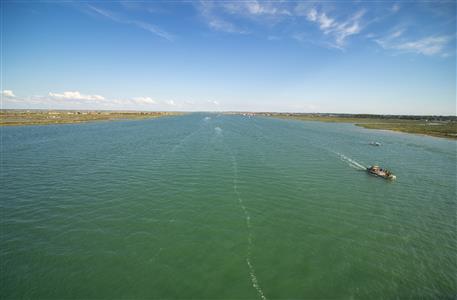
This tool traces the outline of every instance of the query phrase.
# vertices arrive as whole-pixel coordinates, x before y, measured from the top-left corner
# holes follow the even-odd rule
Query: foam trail
[[[262,300],[267,300],[265,295],[259,284],[256,274],[255,269],[251,262],[251,254],[253,242],[253,239],[251,227],[250,216],[248,211],[238,190],[238,184],[237,186],[238,178],[238,167],[236,159],[232,153],[232,162],[234,171],[233,186],[234,192],[237,196],[239,205],[241,207],[245,217],[248,234],[247,238],[248,242],[246,260],[250,272],[250,276],[252,285],[257,291],[259,295]]]
[[[184,145],[187,141],[201,130],[202,130],[203,126],[200,126],[198,129],[192,132],[180,140],[179,143],[174,146],[168,154],[171,153],[175,153],[176,150]],[[167,154],[166,152],[165,154]]]
[[[337,152],[333,152],[340,157],[340,159],[348,164],[352,167],[358,169],[364,170],[367,168],[358,162],[348,157],[343,154]]]

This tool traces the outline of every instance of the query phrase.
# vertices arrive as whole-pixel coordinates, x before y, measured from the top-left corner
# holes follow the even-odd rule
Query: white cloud
[[[249,2],[245,2],[246,8],[247,6],[247,10],[250,14],[259,15],[269,15],[276,16],[287,15],[291,15],[291,12],[286,8],[282,7],[280,2],[268,2],[260,3],[257,1],[247,1]]]
[[[275,1],[267,2],[261,2],[254,0],[248,1],[234,1],[222,2],[220,7],[226,12],[230,14],[234,14],[248,16],[277,16],[292,15],[290,11],[280,2],[273,2]]]
[[[319,18],[319,19],[320,28],[323,30],[330,28],[331,28],[334,22],[334,20],[328,17],[327,17],[325,13],[322,13]]]
[[[276,9],[272,8],[270,8],[268,9],[261,5],[256,1],[248,1],[250,2],[246,2],[247,11],[252,14],[264,14],[264,13],[268,14],[272,14],[276,13]]]
[[[364,9],[358,11],[346,20],[341,22],[335,21],[337,20],[333,18],[328,16],[326,12],[320,12],[314,7],[309,9],[308,9],[305,15],[308,21],[318,24],[320,30],[326,35],[330,35],[334,38],[334,43],[332,46],[339,48],[343,48],[345,46],[345,42],[348,37],[360,33],[363,29],[360,23],[361,19],[365,13]]]
[[[451,40],[451,37],[447,36],[431,36],[416,40],[412,40],[398,39],[402,34],[397,31],[383,39],[378,39],[374,41],[385,49],[397,50],[401,52],[412,53],[420,54],[429,56],[438,55],[446,55],[445,51],[446,47]]]
[[[93,95],[83,94],[78,91],[67,91],[60,93],[50,92],[44,96],[36,95],[25,97],[17,97],[9,90],[5,90],[0,93],[5,96],[3,99],[3,103],[11,108],[18,107],[25,107],[49,109],[117,109],[122,110],[126,109],[133,110],[171,110],[182,109],[183,107],[180,103],[173,100],[157,100],[149,96],[126,98],[108,98],[98,95]],[[185,103],[193,107],[194,103]]]
[[[197,8],[210,28],[214,30],[221,31],[229,33],[246,34],[250,33],[250,31],[242,28],[229,20],[234,18],[238,20],[242,18],[262,23],[266,23],[270,26],[284,17],[292,16],[292,14],[282,3],[276,2],[261,2],[254,0],[248,1],[203,1],[198,4]]]
[[[207,1],[201,2],[197,7],[211,29],[221,31],[232,33],[250,33],[250,31],[244,29],[240,29],[237,22],[244,19],[242,24],[246,25],[246,20],[267,26],[270,31],[278,22],[287,23],[289,30],[295,28],[299,22],[298,18],[304,18],[310,22],[316,24],[323,35],[323,41],[316,43],[329,47],[343,49],[349,37],[359,34],[369,22],[362,19],[365,14],[365,9],[360,9],[348,15],[344,18],[332,16],[328,10],[324,6],[314,4],[311,2],[301,2],[296,5],[292,2],[282,1],[264,1],[249,0],[245,1]],[[267,38],[274,35],[269,33],[265,35]]]
[[[335,31],[336,41],[337,45],[342,47],[344,44],[347,37],[357,34],[361,32],[362,28],[360,24],[360,20],[366,12],[363,10],[359,10],[361,11],[356,12],[350,19],[342,23],[337,25]]]
[[[310,9],[306,15],[306,16],[309,21],[318,23],[321,30],[325,30],[331,28],[334,23],[334,19],[328,17],[324,12],[319,14],[315,8],[311,8],[313,9]]]
[[[51,98],[58,99],[78,100],[93,100],[97,101],[104,100],[106,99],[102,96],[98,95],[84,95],[77,91],[66,91],[62,93],[56,93],[50,92],[49,95]]]
[[[396,45],[395,48],[400,50],[416,52],[425,55],[433,55],[441,53],[444,49],[445,45],[449,42],[449,37],[439,36],[437,37],[429,37],[419,40],[410,42],[406,42],[401,44]]]
[[[156,104],[157,102],[153,99],[150,97],[135,97],[137,98],[133,98],[134,102],[140,104]]]
[[[15,97],[16,97],[12,90],[3,90],[2,93],[3,96],[12,98]]]
[[[311,8],[307,13],[306,16],[308,20],[314,22],[318,20],[318,16],[317,11],[315,8]]]

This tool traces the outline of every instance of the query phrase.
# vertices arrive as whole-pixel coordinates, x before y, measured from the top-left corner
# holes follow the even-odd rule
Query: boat
[[[369,144],[373,146],[381,146],[381,143],[377,142],[370,142]]]
[[[389,170],[383,169],[376,165],[370,166],[372,167],[367,168],[367,170],[369,173],[382,178],[390,180],[395,180],[396,178],[396,176],[392,174]]]

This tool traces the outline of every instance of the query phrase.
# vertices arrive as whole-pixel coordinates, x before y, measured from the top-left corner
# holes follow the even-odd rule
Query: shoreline
[[[426,137],[430,137],[440,139],[446,139],[452,141],[457,141],[457,137],[447,136],[441,136],[428,134],[420,133],[409,132],[391,129],[384,129],[370,128],[366,128],[362,126],[358,126],[357,124],[351,123],[354,125],[361,128],[369,130],[374,130],[392,134],[405,135],[412,135]]]
[[[225,112],[223,114],[233,114],[245,116],[255,116],[302,121],[307,121],[331,123],[349,123],[361,128],[434,137],[439,138],[445,138],[451,140],[457,140],[457,117],[451,116],[397,116],[342,114],[313,114],[291,113]],[[110,121],[151,119],[170,116],[177,116],[187,114],[186,112],[140,111],[104,111],[100,110],[96,111],[86,110],[24,110],[4,109],[0,111],[0,126],[37,126],[46,125],[77,124],[93,122]]]
[[[52,125],[75,124],[106,121],[135,120],[151,119],[172,116],[182,115],[184,113],[174,112],[143,112],[121,111],[93,111],[59,110],[39,110],[35,111],[29,110],[2,110],[0,114],[0,126],[10,127],[11,126],[31,126]]]
[[[266,113],[254,113],[253,115],[301,121],[307,121],[331,123],[350,123],[355,126],[367,129],[380,130],[399,133],[420,135],[446,139],[451,140],[457,140],[457,117],[431,117],[391,116],[385,116],[385,117],[361,115],[316,114]],[[445,120],[435,120],[431,118],[441,118]]]
[[[388,132],[392,133],[405,134],[410,134],[420,136],[424,136],[445,139],[457,141],[457,136],[454,132],[454,135],[449,134],[445,134],[441,135],[442,134],[428,133],[423,133],[410,131],[399,129],[376,128],[374,128],[363,126],[363,124],[353,123],[355,126],[370,130],[376,130]]]

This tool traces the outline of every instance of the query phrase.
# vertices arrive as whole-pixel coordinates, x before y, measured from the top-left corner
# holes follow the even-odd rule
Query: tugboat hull
[[[376,166],[372,166],[368,168],[367,167],[367,172],[375,176],[376,176],[389,180],[395,180],[396,178],[397,177],[389,172],[390,171],[384,170]]]

